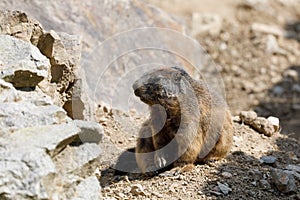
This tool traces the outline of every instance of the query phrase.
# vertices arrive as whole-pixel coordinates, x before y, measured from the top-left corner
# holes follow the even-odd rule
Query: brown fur
[[[170,165],[179,166],[214,159],[219,159],[224,157],[229,153],[232,143],[233,130],[231,116],[224,100],[210,90],[202,80],[196,81],[189,76],[184,70],[176,67],[171,68],[165,67],[146,74],[134,83],[133,87],[135,95],[139,97],[142,101],[150,106],[150,118],[143,125],[139,133],[139,137],[137,141],[136,154],[137,163],[142,172],[154,171]]]

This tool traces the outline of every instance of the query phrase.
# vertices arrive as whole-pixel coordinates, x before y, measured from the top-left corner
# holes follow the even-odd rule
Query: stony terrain
[[[70,2],[36,0],[31,2],[15,0],[0,2],[0,8],[25,11],[0,11],[0,195],[0,199],[181,199],[300,199],[300,110],[300,60],[300,22],[299,0],[266,0],[262,1],[250,0],[192,0],[188,2],[176,0],[163,1],[151,0],[143,1],[127,0],[105,1],[89,0],[82,3],[78,1]],[[173,169],[152,177],[138,174],[118,174],[114,169],[119,157],[125,149],[134,148],[137,132],[147,116],[134,110],[110,108],[109,98],[112,86],[104,83],[116,82],[136,65],[164,60],[169,65],[185,63],[177,57],[159,52],[146,52],[142,55],[134,54],[122,57],[113,64],[103,78],[104,86],[97,88],[96,79],[100,71],[106,69],[104,65],[125,49],[134,40],[136,45],[163,43],[167,37],[155,38],[132,38],[107,44],[103,41],[112,35],[135,27],[155,26],[169,28],[195,37],[217,65],[225,85],[227,101],[232,111],[235,129],[233,147],[227,159],[197,165],[193,168]],[[112,55],[102,58],[103,49],[96,46],[104,42],[104,46]],[[190,51],[189,47],[182,45],[182,52]],[[248,112],[242,110],[254,110],[257,112]],[[95,100],[94,89],[98,95]],[[278,127],[277,118],[281,121]]]

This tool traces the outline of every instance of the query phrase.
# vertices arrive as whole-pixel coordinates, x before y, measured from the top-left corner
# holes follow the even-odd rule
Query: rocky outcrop
[[[41,54],[38,48],[34,46],[27,42],[15,38],[11,36],[4,35],[0,35],[0,51],[1,69],[0,77],[6,81],[11,83],[17,88],[27,88],[36,87],[39,82],[46,78],[48,74],[48,70],[50,70],[50,66],[49,61],[45,56]]]

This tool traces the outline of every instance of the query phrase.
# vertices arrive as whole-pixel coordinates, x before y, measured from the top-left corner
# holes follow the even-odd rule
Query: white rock
[[[263,33],[270,34],[277,36],[283,37],[285,34],[283,30],[276,26],[269,25],[265,24],[257,23],[253,23],[251,27],[252,31],[257,32]]]
[[[279,119],[279,118],[271,116],[270,115],[267,119],[273,126],[276,132],[277,131],[278,131],[280,127],[279,122],[280,124]]]
[[[100,184],[95,176],[92,176],[87,178],[82,181],[77,185],[74,188],[75,191],[73,193],[74,196],[71,198],[69,199],[74,200],[98,200],[102,199],[101,194],[101,189]]]
[[[267,36],[266,47],[266,52],[269,54],[280,54],[285,55],[286,53],[286,51],[284,49],[280,48],[274,35],[269,35]]]

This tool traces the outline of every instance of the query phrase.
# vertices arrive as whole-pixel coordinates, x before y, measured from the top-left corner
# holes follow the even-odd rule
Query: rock
[[[73,200],[98,200],[102,199],[101,193],[101,189],[100,184],[95,176],[91,176],[83,180],[74,188],[73,195],[70,199]]]
[[[3,128],[12,128],[17,129],[36,126],[45,125],[59,124],[64,123],[70,120],[67,116],[65,111],[61,108],[55,105],[48,105],[38,106],[30,102],[9,102],[0,104],[0,126]],[[34,102],[37,103],[42,103],[40,102]]]
[[[103,127],[99,124],[95,122],[85,121],[78,120],[74,120],[75,125],[80,128],[79,138],[78,139],[83,143],[98,143],[103,139],[104,135],[104,131]]]
[[[26,146],[19,145],[13,148],[9,146],[6,146],[6,149],[1,149],[0,154],[0,199],[49,199],[46,189],[46,185],[43,183],[43,179],[52,174],[56,172],[55,167],[49,155],[41,148],[36,148],[31,146],[29,142],[36,141],[33,137],[32,140],[24,142]],[[23,143],[22,141],[20,141],[22,137],[16,138],[16,139]],[[4,144],[0,141],[0,147]]]
[[[276,157],[272,156],[262,156],[260,159],[261,162],[267,164],[271,165],[275,163],[276,161]]]
[[[261,133],[269,137],[273,135],[275,132],[275,130],[273,124],[265,118],[261,117],[257,117],[252,123],[251,125],[253,128],[254,129],[260,133]]]
[[[96,144],[92,143],[85,143],[79,146],[69,146],[64,149],[60,154],[55,157],[55,164],[58,171],[63,174],[70,173],[81,168],[88,163],[96,159],[101,153],[101,151],[100,147]]]
[[[257,23],[253,23],[251,26],[251,28],[253,32],[257,32],[262,33],[269,34],[281,37],[283,37],[285,34],[283,30],[276,26],[269,25],[265,24]]]
[[[272,90],[273,94],[276,96],[280,96],[285,92],[284,88],[283,88],[280,86],[275,86]]]
[[[271,185],[270,184],[267,180],[261,179],[260,181],[259,179],[258,186],[262,189],[267,190],[271,189]]]
[[[23,40],[31,43],[36,46],[38,42],[39,38],[43,33],[43,30],[41,25],[34,19],[29,17],[25,12],[19,11],[15,11],[1,10],[0,13],[0,34],[10,35]]]
[[[241,121],[241,120],[240,116],[234,116],[233,118],[232,116],[232,121],[235,122],[240,123]]]
[[[239,116],[242,122],[248,125],[251,125],[253,121],[257,118],[257,116],[256,112],[252,111],[241,111]]]
[[[295,180],[293,174],[288,171],[284,171],[279,169],[272,169],[271,173],[272,179],[276,186],[279,191],[285,193],[293,192],[297,191],[297,187],[295,183]]]
[[[286,53],[286,51],[278,46],[278,45],[277,41],[274,35],[269,35],[267,36],[266,47],[266,53],[271,54],[280,54],[285,55]]]
[[[250,171],[250,175],[252,175],[252,177],[255,182],[260,180],[263,179],[263,173],[260,171],[256,169]]]
[[[300,173],[300,165],[294,165],[290,164],[286,166],[286,169],[289,170],[294,171]]]
[[[220,33],[222,26],[222,20],[220,16],[206,13],[207,14],[201,13],[193,13],[192,18],[192,30],[191,34],[194,38],[195,37],[202,34],[206,34],[208,33],[212,35],[217,35]]]
[[[279,118],[271,116],[270,116],[266,119],[273,125],[275,132],[279,131],[280,126],[279,125]]]
[[[20,129],[8,135],[5,139],[6,141],[11,143],[12,146],[17,148],[22,146],[23,148],[27,147],[34,148],[32,147],[46,149],[48,154],[52,156],[56,155],[58,153],[75,139],[80,131],[74,124],[70,123],[68,124],[40,126],[38,126]]]
[[[227,172],[222,172],[222,174],[221,175],[226,178],[231,178],[233,175],[231,173]]]
[[[15,102],[19,100],[20,98],[20,97],[17,93],[17,92],[13,86],[13,85],[9,83],[4,81],[5,80],[0,79],[0,101],[1,103],[10,102]]]
[[[4,79],[4,80],[13,84],[15,88],[27,88],[34,87],[40,82],[44,79],[48,77],[48,71],[50,68],[49,60],[44,56],[40,52],[37,47],[34,46],[27,42],[15,38],[11,36],[4,35],[0,35],[0,59],[3,63],[3,67],[1,67],[0,74],[0,78]]]
[[[136,184],[132,186],[131,185],[131,189],[130,192],[135,195],[137,196],[142,195],[143,196],[147,196],[141,184]]]
[[[217,182],[219,188],[221,192],[225,195],[228,195],[231,191],[232,193],[232,189],[228,187],[228,185],[227,184],[223,184],[219,182]]]
[[[297,71],[293,69],[290,69],[286,70],[283,74],[283,75],[285,78],[289,78],[296,82],[299,80],[299,75]]]

